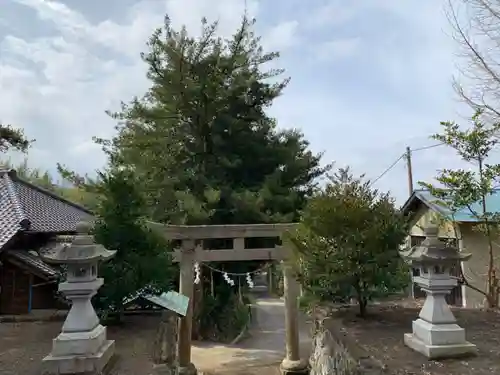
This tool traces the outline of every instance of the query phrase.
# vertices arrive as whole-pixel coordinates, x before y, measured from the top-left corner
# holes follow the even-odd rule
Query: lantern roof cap
[[[61,243],[50,251],[40,255],[46,263],[61,264],[74,264],[93,263],[99,261],[105,261],[113,257],[116,253],[116,251],[107,249],[100,244],[96,244],[94,240],[94,236],[90,234],[92,229],[91,223],[85,222],[80,222],[76,225],[77,233],[70,243],[66,242]]]
[[[420,245],[413,246],[409,250],[401,252],[401,256],[406,260],[418,263],[447,263],[455,261],[463,261],[468,260],[472,254],[459,252],[457,248],[445,243],[438,238],[439,228],[437,225],[432,224],[426,226],[424,229],[424,233],[426,237]]]

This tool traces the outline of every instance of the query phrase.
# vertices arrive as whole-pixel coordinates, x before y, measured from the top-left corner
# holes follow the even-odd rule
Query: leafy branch
[[[448,220],[451,219],[455,232],[455,237],[458,241],[458,232],[456,215],[460,213],[468,215],[473,218],[475,228],[486,236],[488,243],[487,290],[482,290],[470,284],[462,271],[461,282],[465,285],[485,296],[489,307],[498,307],[500,293],[494,254],[494,240],[499,234],[499,214],[488,210],[487,204],[488,198],[496,193],[500,175],[500,164],[487,164],[488,157],[500,140],[496,137],[500,129],[500,124],[485,125],[481,120],[482,111],[478,110],[472,118],[472,125],[463,131],[459,125],[453,122],[442,122],[443,133],[432,135],[433,139],[440,141],[454,149],[463,160],[475,166],[475,170],[453,169],[444,169],[438,172],[436,180],[440,186],[430,183],[420,182],[420,185],[429,190],[441,206],[445,207],[450,213]]]

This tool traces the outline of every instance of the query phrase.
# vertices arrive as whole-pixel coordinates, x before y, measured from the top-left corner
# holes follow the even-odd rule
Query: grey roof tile
[[[48,278],[57,278],[59,274],[59,271],[53,267],[45,263],[39,256],[34,254],[30,251],[22,250],[7,250],[6,255],[14,258],[19,261],[39,271]]]
[[[57,233],[75,232],[78,221],[93,221],[92,213],[83,207],[68,201],[51,192],[25,181],[17,176],[14,170],[2,170],[0,174],[0,249],[21,230],[27,230],[36,232]]]
[[[75,231],[77,223],[84,220],[88,221],[93,218],[90,214],[60,198],[49,195],[46,192],[38,190],[29,185],[20,181],[14,181],[16,192],[23,211],[30,222],[29,230],[39,232],[71,232]]]

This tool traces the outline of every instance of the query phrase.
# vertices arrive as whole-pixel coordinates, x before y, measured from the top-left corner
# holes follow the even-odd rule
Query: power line
[[[418,148],[414,149],[410,149],[411,152],[415,152],[429,149],[444,145],[446,144],[444,143],[439,143],[437,144],[431,145]]]
[[[401,155],[387,168],[376,178],[372,181],[370,185],[373,185],[383,177],[391,170],[396,166],[401,159],[407,155],[407,153],[404,153]],[[430,145],[409,150],[410,152],[414,152],[421,151],[433,148],[444,145],[446,144],[441,142],[441,143]]]
[[[404,154],[402,154],[386,169],[376,178],[369,184],[372,185],[373,185],[392,169],[396,166],[399,161],[406,155]]]

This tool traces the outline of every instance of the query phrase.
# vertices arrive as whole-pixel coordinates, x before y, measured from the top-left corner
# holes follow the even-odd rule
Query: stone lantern
[[[114,256],[116,252],[107,250],[101,245],[95,244],[93,236],[89,235],[91,228],[90,224],[83,222],[77,225],[77,233],[71,244],[61,244],[52,251],[41,256],[44,261],[50,264],[57,264],[66,266],[67,270],[66,280],[59,284],[59,290],[72,304],[62,328],[62,332],[54,339],[51,353],[42,360],[42,374],[100,374],[102,370],[114,352],[114,341],[106,339],[106,328],[101,325],[98,317],[92,305],[91,300],[103,283],[103,279],[97,277],[98,261],[105,261]]]
[[[426,238],[420,245],[413,247],[401,255],[415,268],[420,269],[420,275],[415,277],[413,281],[417,283],[426,294],[426,298],[417,320],[413,321],[413,332],[404,335],[404,343],[409,347],[423,354],[430,359],[457,357],[476,353],[476,346],[466,341],[464,329],[459,326],[445,298],[458,283],[456,278],[451,275],[451,269],[461,261],[468,260],[472,254],[464,254],[440,241],[438,237],[438,226],[428,226],[424,231]]]

